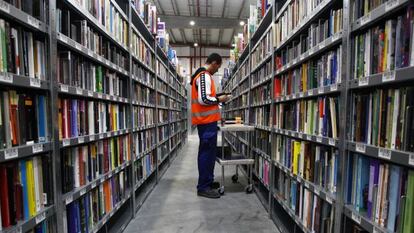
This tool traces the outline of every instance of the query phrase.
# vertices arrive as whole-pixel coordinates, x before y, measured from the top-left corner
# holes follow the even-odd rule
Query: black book
[[[50,171],[51,167],[49,162],[49,158],[46,156],[44,156],[40,159],[42,159],[42,163],[43,183],[43,188],[45,195],[46,195],[44,199],[45,203],[42,203],[46,206],[52,204],[53,196],[53,192],[51,184],[51,173]]]

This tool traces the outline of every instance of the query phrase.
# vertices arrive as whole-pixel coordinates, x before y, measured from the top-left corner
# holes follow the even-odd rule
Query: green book
[[[408,173],[407,191],[406,195],[405,208],[405,212],[403,218],[404,218],[403,233],[410,233],[414,232],[414,170],[409,170]]]

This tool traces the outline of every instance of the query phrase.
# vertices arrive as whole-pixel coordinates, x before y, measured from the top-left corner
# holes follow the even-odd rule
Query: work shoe
[[[200,196],[208,198],[220,198],[221,195],[216,191],[212,189],[208,189],[210,190],[201,191],[197,191],[197,195]]]
[[[220,183],[215,181],[213,182],[212,183],[210,186],[211,189],[216,189],[220,188]]]

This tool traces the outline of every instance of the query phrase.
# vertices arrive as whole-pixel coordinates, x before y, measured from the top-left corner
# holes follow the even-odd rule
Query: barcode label
[[[70,204],[73,200],[73,196],[71,194],[68,198],[67,196],[65,203],[66,201],[66,205]]]
[[[325,197],[325,198],[328,203],[331,204],[332,204],[333,200],[328,196]]]
[[[362,77],[364,78],[360,78],[358,81],[358,86],[364,86],[368,85],[368,77]]]
[[[97,95],[99,99],[100,98],[101,100],[102,97],[102,93],[98,93]]]
[[[86,193],[86,189],[82,189],[80,192],[80,196],[82,196]]]
[[[310,135],[306,135],[306,139],[308,140],[312,140],[312,136]]]
[[[360,20],[360,25],[362,26],[368,23],[371,19],[371,15],[369,12],[367,15],[363,16]]]
[[[313,94],[313,90],[308,90],[308,96],[312,96]]]
[[[78,143],[84,143],[85,139],[82,135],[81,137],[78,137]]]
[[[318,136],[317,135],[316,140],[317,142],[321,143],[322,141],[322,137]]]
[[[36,224],[38,224],[46,219],[46,212],[44,212],[40,214],[35,218]]]
[[[2,73],[4,74],[0,74],[0,81],[8,83],[13,83],[13,75],[8,73]]]
[[[320,191],[318,189],[314,189],[314,193],[319,196],[320,196]]]
[[[300,91],[299,96],[301,99],[304,95],[304,93],[302,92],[301,93]]]
[[[94,141],[95,139],[95,135],[90,135],[89,138],[90,141]]]
[[[31,87],[35,87],[40,88],[41,84],[41,83],[40,79],[30,78],[30,85]]]
[[[68,92],[69,90],[68,91],[68,86],[63,84],[61,84],[60,87],[61,92]]]
[[[389,11],[396,7],[398,5],[398,1],[396,0],[392,0],[394,1],[390,1],[386,2],[385,8],[385,12]]]
[[[36,28],[37,29],[38,29],[40,24],[38,20],[29,15],[27,17],[27,23],[32,26]]]
[[[6,160],[11,159],[18,157],[18,149],[16,148],[13,148],[5,150],[4,155],[4,156]]]
[[[395,70],[391,71],[385,72],[382,74],[382,80],[383,82],[394,81],[395,79]]]
[[[309,184],[306,182],[305,181],[304,185],[308,190],[309,188]]]
[[[409,165],[410,165],[414,166],[414,154],[409,154]]]
[[[381,158],[383,158],[389,160],[391,159],[391,150],[386,149],[384,148],[380,148],[378,152],[378,156]]]
[[[103,133],[101,134],[99,134],[99,139],[103,139],[104,135]]]
[[[334,146],[335,144],[335,139],[331,138],[328,140],[328,144]]]
[[[100,180],[101,184],[102,183],[105,181],[105,177],[102,177]]]
[[[330,91],[337,91],[338,87],[338,85],[336,84],[334,84],[330,86]]]
[[[35,144],[37,145],[33,145],[32,148],[32,153],[38,153],[43,151],[43,144]]]
[[[88,96],[93,97],[93,92],[89,90],[88,92]]]
[[[70,139],[63,139],[62,143],[64,147],[65,146],[69,146],[70,144]]]
[[[7,3],[3,1],[0,1],[0,10],[4,11],[2,12],[10,13],[10,5]]]
[[[352,219],[353,220],[359,224],[361,224],[361,217],[353,212],[352,213],[351,217]]]
[[[325,93],[324,92],[324,87],[319,87],[318,89],[318,93],[321,94]]]
[[[82,89],[78,87],[77,89],[76,87],[76,94],[81,95],[83,94],[83,90]]]
[[[96,186],[96,182],[92,184],[91,189],[94,189]]]
[[[110,96],[108,95],[106,95],[106,99],[109,100],[110,98]]]
[[[356,144],[355,147],[357,152],[364,153],[366,152],[366,146],[363,144]]]

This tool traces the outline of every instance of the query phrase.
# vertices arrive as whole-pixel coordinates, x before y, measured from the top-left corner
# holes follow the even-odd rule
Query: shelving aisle
[[[231,184],[230,177],[233,172],[231,169],[226,169],[227,178],[226,195],[218,199],[208,199],[197,196],[195,187],[197,182],[197,164],[198,136],[195,134],[188,137],[188,141],[182,152],[172,163],[170,167],[160,181],[126,229],[123,233],[147,232],[145,233],[158,232],[212,232],[216,233],[223,232],[245,232],[278,233],[278,230],[270,219],[267,213],[254,193],[249,195],[243,192],[244,185],[236,184]],[[216,178],[220,173],[216,165]],[[239,182],[246,182],[244,179]]]

